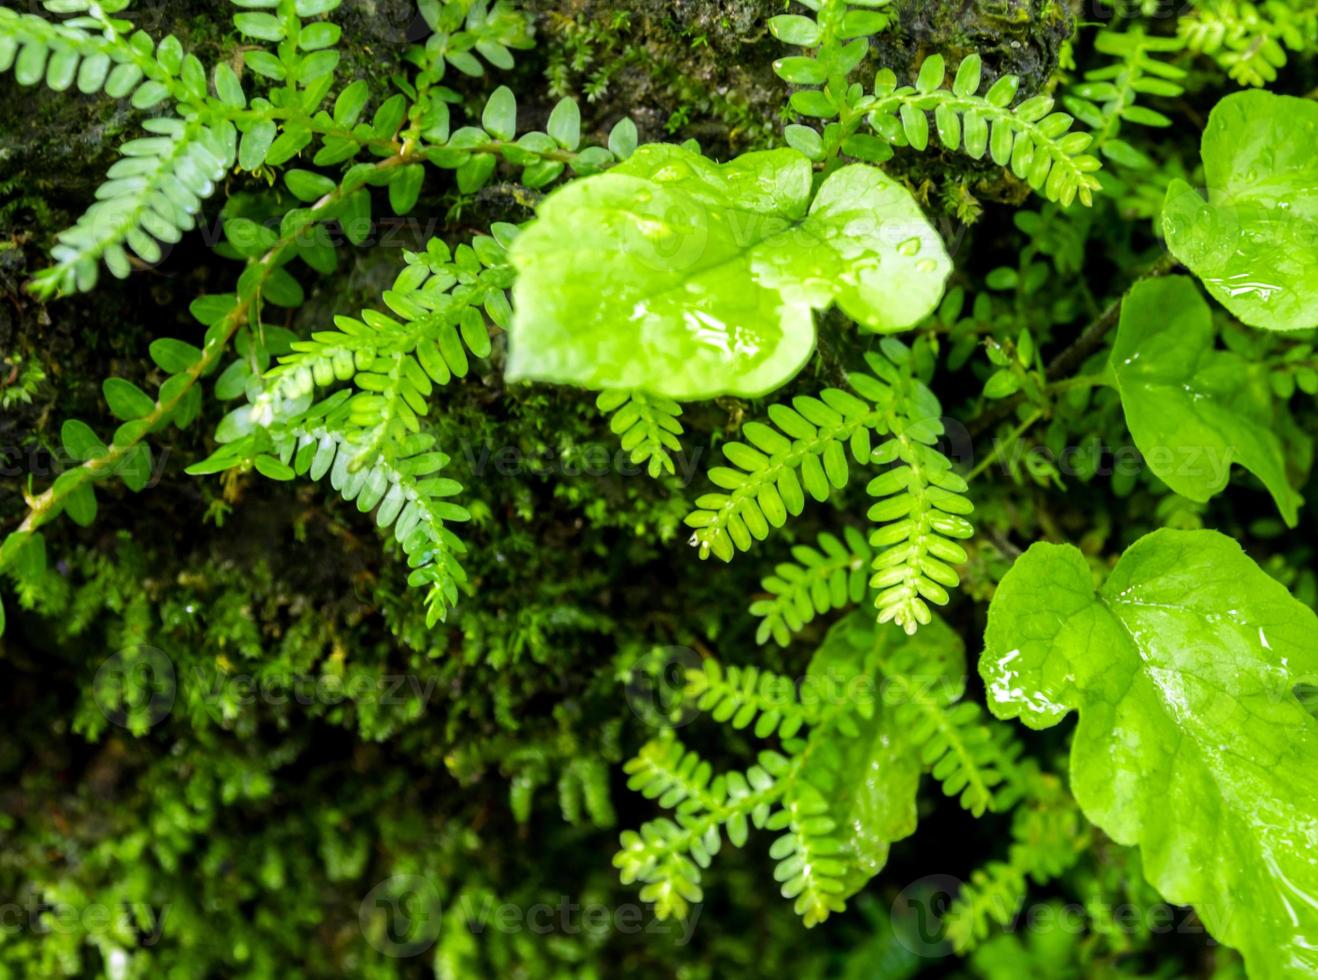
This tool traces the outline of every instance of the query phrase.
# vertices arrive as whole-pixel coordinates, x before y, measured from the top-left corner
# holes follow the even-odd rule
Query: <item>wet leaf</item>
[[[1208,201],[1181,179],[1168,186],[1161,224],[1171,252],[1202,280],[1213,296],[1246,324],[1273,330],[1292,330],[1318,326],[1318,153],[1318,102],[1260,91],[1229,94],[1213,108],[1201,145]]]
[[[1318,617],[1257,566],[1234,541],[1216,532],[1159,529],[1127,549],[1104,585],[1097,591],[1085,556],[1075,547],[1036,542],[1004,577],[992,602],[980,669],[993,713],[1039,729],[1055,726],[1071,709],[1080,713],[1071,751],[1071,789],[1087,817],[1120,844],[1140,846],[1145,875],[1169,903],[1192,904],[1214,938],[1242,950],[1252,978],[1313,977],[1318,967],[1318,728],[1294,694],[1295,683],[1318,672]]]
[[[1138,283],[1125,298],[1111,361],[1129,430],[1153,472],[1177,493],[1203,503],[1226,487],[1232,462],[1252,471],[1268,488],[1287,523],[1294,527],[1302,499],[1287,481],[1284,448],[1275,430],[1268,369],[1262,364],[1253,364],[1233,352],[1214,350],[1214,332],[1210,308],[1189,277],[1178,276]]]
[[[510,254],[517,269],[508,371],[512,377],[582,384],[594,388],[636,388],[675,398],[708,398],[719,394],[758,395],[780,386],[802,366],[814,347],[813,311],[836,303],[869,330],[901,329],[916,323],[936,305],[951,265],[942,242],[907,191],[878,170],[858,163],[832,173],[811,201],[811,165],[806,157],[792,148],[746,154],[721,166],[676,145],[647,145],[607,173],[573,182],[545,198],[536,221],[516,239]]]

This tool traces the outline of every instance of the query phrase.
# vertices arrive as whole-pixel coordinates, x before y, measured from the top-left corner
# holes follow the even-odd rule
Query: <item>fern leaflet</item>
[[[862,601],[865,594],[869,567],[873,552],[863,534],[851,526],[843,529],[843,541],[827,531],[818,536],[817,546],[797,545],[790,551],[794,561],[778,563],[773,574],[761,581],[762,588],[772,597],[754,601],[749,610],[752,615],[763,617],[757,629],[756,642],[764,645],[771,637],[781,646],[788,646],[793,635],[819,615]]]
[[[1190,51],[1211,56],[1239,85],[1261,87],[1276,80],[1278,70],[1287,64],[1286,48],[1300,53],[1318,42],[1318,9],[1310,4],[1291,4],[1278,0],[1267,0],[1258,4],[1244,0],[1203,0],[1195,4],[1196,9],[1180,18],[1177,25],[1178,34]]]
[[[742,430],[748,442],[726,442],[722,453],[737,468],[715,467],[709,471],[710,480],[729,493],[703,494],[685,521],[696,530],[691,539],[703,559],[712,553],[726,560],[804,509],[804,490],[821,502],[849,481],[848,451],[858,463],[897,464],[867,485],[871,495],[883,498],[868,511],[870,520],[882,525],[871,534],[869,544],[880,551],[871,563],[879,622],[894,621],[909,633],[931,620],[927,602],[945,604],[959,579],[951,565],[966,561],[966,553],[956,540],[973,536],[965,481],[951,471],[951,463],[934,445],[943,431],[939,401],[916,375],[911,349],[892,337],[881,341],[882,354],[869,352],[864,356],[874,375],[854,372],[847,378],[856,395],[836,388],[825,389],[819,397],[797,396],[791,406],[773,405],[768,410],[773,426],[751,421]],[[871,434],[889,436],[876,448],[872,447]]]
[[[1185,45],[1179,39],[1147,35],[1137,27],[1126,32],[1100,31],[1095,37],[1095,50],[1120,60],[1112,64],[1086,72],[1081,83],[1071,86],[1062,103],[1076,117],[1096,131],[1094,146],[1103,156],[1116,164],[1142,170],[1152,169],[1153,163],[1145,154],[1118,136],[1122,122],[1162,128],[1172,125],[1168,116],[1136,103],[1141,95],[1175,98],[1183,93],[1184,70],[1154,56],[1177,51]]]
[[[649,476],[656,479],[661,473],[675,474],[675,466],[670,453],[681,451],[679,438],[683,428],[678,420],[681,413],[680,405],[673,400],[636,391],[605,390],[599,394],[596,405],[599,411],[610,416],[610,429],[620,437],[622,449],[628,453],[632,464],[646,463]]]
[[[950,150],[963,149],[971,158],[981,159],[986,151],[995,164],[1006,168],[1047,198],[1069,205],[1077,197],[1084,205],[1092,205],[1092,192],[1100,187],[1093,173],[1101,167],[1098,159],[1084,152],[1094,139],[1088,133],[1068,132],[1074,120],[1070,114],[1053,111],[1054,99],[1041,93],[1012,107],[1019,85],[1019,77],[1008,74],[1000,77],[980,96],[982,65],[980,55],[970,54],[960,63],[950,87],[945,87],[946,68],[942,55],[932,55],[922,62],[915,86],[899,86],[892,70],[884,69],[877,74],[873,99],[863,103],[870,125],[887,143],[922,150],[928,146],[930,131],[928,112],[933,112],[934,130],[943,146]]]

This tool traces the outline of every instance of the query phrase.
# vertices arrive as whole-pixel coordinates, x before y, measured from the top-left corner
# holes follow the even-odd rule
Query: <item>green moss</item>
[[[776,135],[785,86],[765,68],[780,52],[780,45],[767,32],[763,24],[778,8],[766,0],[736,0],[730,3],[686,2],[660,5],[639,0],[571,0],[565,4],[540,1],[527,6],[537,14],[538,31],[548,62],[548,77],[554,94],[581,96],[595,107],[592,114],[605,129],[621,114],[632,115],[646,140],[697,138],[708,151],[720,156],[736,152]]]
[[[891,937],[892,908],[938,852],[958,876],[1004,843],[1006,827],[939,806],[850,912],[808,934],[770,887],[763,847],[724,849],[692,935],[658,924],[609,866],[617,830],[655,816],[651,804],[628,793],[614,763],[655,732],[654,676],[672,685],[680,657],[716,656],[800,676],[822,618],[788,651],[757,649],[746,604],[791,546],[858,520],[870,501],[856,484],[728,565],[696,562],[681,522],[723,443],[766,406],[733,398],[684,406],[685,450],[675,477],[653,482],[627,463],[587,392],[503,382],[504,339],[496,334],[492,358],[435,396],[428,419],[474,518],[463,531],[472,591],[440,626],[430,628],[397,548],[363,515],[320,485],[274,483],[253,473],[195,480],[182,467],[208,454],[223,406],[207,390],[206,415],[187,430],[152,434],[161,482],[136,495],[111,482],[98,491],[102,515],[90,530],[63,519],[48,527],[50,574],[29,593],[5,592],[8,630],[0,642],[0,707],[12,723],[0,745],[0,889],[22,907],[108,908],[112,921],[53,929],[38,915],[0,944],[0,976],[104,975],[120,952],[132,956],[132,976],[357,977],[800,977],[897,975],[920,964]],[[21,291],[54,234],[85,207],[137,116],[111,101],[19,89],[5,75],[0,91],[0,166],[0,368],[20,357],[46,376],[0,414],[0,446],[17,448],[19,466],[0,473],[0,524],[9,529],[21,513],[31,451],[58,447],[60,422],[72,416],[113,431],[99,385],[105,376],[161,381],[145,350],[160,335],[198,342],[203,331],[186,310],[194,296],[231,290],[240,269],[194,233],[154,268],[45,307]],[[513,71],[474,81],[450,72],[469,119],[496,81],[515,87],[522,124],[541,125],[558,94],[582,95],[586,126],[599,139],[622,114],[638,120],[644,140],[694,137],[720,157],[779,140],[787,87],[767,67],[784,49],[762,27],[781,1],[534,0],[538,45]],[[958,279],[986,312],[924,330],[956,360],[939,386],[956,418],[979,412],[984,340],[1017,338],[1025,325],[1051,350],[1081,328],[1085,306],[1108,302],[1102,280],[1077,282],[1017,231],[1006,208],[988,209],[975,233],[984,248],[958,261]],[[982,52],[987,74],[1021,73],[1023,94],[1046,88],[1072,19],[1060,2],[898,2],[898,23],[875,39],[868,71],[886,64],[907,80],[926,54]],[[1040,536],[1104,539],[1147,529],[1167,496],[1150,483],[1074,480],[1066,497],[1042,495],[1043,471],[976,496],[976,520],[989,530],[974,543],[961,595],[985,602],[1022,543]],[[294,267],[308,298],[295,312],[267,306],[265,321],[304,336],[378,300],[403,261],[399,249],[434,233],[456,244],[497,220],[524,221],[538,196],[510,181],[460,196],[445,173],[432,172],[408,233],[387,247],[341,248],[331,276]],[[886,166],[936,210],[968,220],[983,200],[1024,200],[1026,189],[996,167],[933,150],[900,150]],[[369,78],[378,104],[417,25],[411,0],[344,0],[344,76]],[[463,917],[565,901],[639,913],[636,931],[504,930]],[[174,30],[209,63],[236,55],[225,3],[139,3],[152,34]],[[833,313],[820,324],[819,355],[774,401],[838,384],[874,339]],[[97,674],[143,645],[167,656],[177,685],[163,714],[147,700],[114,701]],[[388,901],[375,888],[399,875],[424,876],[435,890],[439,916],[419,920],[419,947],[388,931]],[[1118,404],[1052,418],[1047,440],[1125,445]],[[1112,846],[1075,889],[1098,904],[1127,901],[1123,852]],[[743,765],[759,742],[695,724],[681,734],[721,767]],[[1067,226],[1106,251],[1146,247],[1101,209]],[[1018,260],[1043,291],[989,289],[979,266]],[[1271,543],[1279,575],[1313,565],[1307,538]],[[982,608],[960,599],[947,616],[967,638],[980,633]],[[234,175],[222,195],[259,208],[269,189]],[[1149,973],[1129,937],[1116,953],[1090,935],[1098,956]],[[1188,943],[1161,966],[1183,974],[1207,955]],[[1222,507],[1210,516],[1243,532],[1250,513]],[[1030,749],[1046,760],[1061,746],[1046,735]],[[214,228],[220,197],[203,218]]]

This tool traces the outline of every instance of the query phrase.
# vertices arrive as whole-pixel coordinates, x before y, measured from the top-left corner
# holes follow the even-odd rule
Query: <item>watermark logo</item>
[[[406,958],[422,954],[437,941],[442,925],[442,902],[438,887],[429,879],[421,875],[404,874],[390,877],[370,890],[359,907],[359,925],[368,943],[378,952],[392,958]]]
[[[894,899],[891,909],[891,918],[897,942],[910,952],[925,958],[938,958],[948,955],[952,950],[947,937],[946,916],[963,884],[954,876],[939,874],[922,877],[905,888]]]
[[[177,692],[177,682],[173,663],[163,652],[153,646],[137,645],[123,649],[105,660],[98,669],[93,682],[93,697],[102,714],[113,724],[139,733],[148,730],[168,716],[173,707]]]
[[[695,651],[685,646],[657,646],[631,666],[625,685],[625,697],[632,712],[645,723],[657,728],[683,727],[693,721],[698,714],[697,708],[685,695],[688,672],[701,669],[701,659]]]

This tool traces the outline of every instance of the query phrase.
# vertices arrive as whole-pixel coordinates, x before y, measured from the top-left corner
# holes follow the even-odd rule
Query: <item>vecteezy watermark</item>
[[[684,727],[698,716],[697,708],[686,695],[689,673],[700,669],[702,661],[699,655],[689,647],[677,645],[655,646],[630,666],[625,677],[624,696],[632,712],[645,723],[656,728]]]
[[[1081,935],[1099,925],[1104,929],[1127,933],[1176,934],[1201,934],[1210,945],[1215,941],[1208,934],[1201,918],[1204,906],[1200,910],[1158,902],[1147,904],[1090,902],[1085,904],[1052,900],[1013,907],[999,906],[991,909],[993,920],[1007,923],[999,928],[1004,933],[1036,934],[1060,931],[1068,935]],[[949,936],[949,917],[964,883],[952,875],[936,874],[921,878],[904,888],[893,901],[890,912],[895,938],[905,949],[923,958],[942,958],[954,951]],[[1212,915],[1218,921],[1224,921],[1224,916]]]
[[[394,958],[406,958],[422,954],[437,941],[443,926],[443,910],[440,892],[434,882],[424,876],[406,874],[393,876],[375,885],[367,894],[359,906],[359,926],[368,943],[381,954]]]
[[[24,446],[0,446],[0,478],[24,477],[29,475],[38,478],[54,478],[67,471],[78,467],[84,462],[61,449],[54,450],[38,445]],[[161,481],[171,451],[167,447],[152,451],[152,468],[144,488],[154,487]],[[116,462],[98,465],[98,475],[107,476],[136,469],[137,461],[131,454],[126,454]]]
[[[464,929],[474,935],[486,933],[548,935],[585,935],[601,939],[610,934],[670,935],[678,946],[689,944],[701,913],[701,905],[695,904],[686,920],[660,920],[647,906],[630,903],[615,905],[596,902],[579,902],[563,894],[554,900],[531,903],[502,902],[490,895],[462,895],[446,907],[436,883],[423,875],[403,874],[390,877],[374,886],[359,905],[359,925],[369,945],[380,953],[391,958],[406,958],[424,954],[447,929]]]
[[[1023,467],[1031,472],[1046,468],[1062,477],[1132,476],[1147,468],[1163,478],[1173,476],[1202,478],[1215,483],[1225,483],[1234,459],[1231,447],[1181,445],[1177,446],[1150,446],[1142,450],[1132,445],[1109,447],[1096,443],[1064,446],[1057,451],[1043,444],[1025,445],[1019,439],[999,443],[995,440],[996,461],[1007,472]]]
[[[173,707],[177,693],[177,683],[173,662],[159,649],[144,644],[122,649],[105,660],[97,670],[92,687],[94,700],[104,716],[114,724],[138,732],[148,730],[168,716]]]
[[[179,672],[169,656],[155,647],[140,645],[119,650],[101,663],[92,685],[93,697],[102,714],[114,724],[140,734],[167,719],[180,697],[190,706],[199,706],[217,721],[231,720],[240,709],[255,704],[280,705],[335,705],[347,702],[389,707],[416,703],[427,704],[435,694],[439,678],[407,674],[306,674],[283,671],[259,673],[232,672],[200,664]]]
[[[51,901],[32,893],[27,901],[0,904],[0,937],[8,938],[24,934],[37,936],[60,935],[81,935],[111,931],[122,934],[135,934],[139,946],[152,947],[159,941],[164,931],[166,918],[171,907],[168,903],[157,907],[145,902],[122,902],[113,904],[91,903],[80,905],[64,901]]]
[[[896,678],[817,668],[807,675],[757,688],[755,703],[764,712],[802,710],[816,716],[840,708],[852,710],[867,717],[875,706],[893,707],[905,703],[922,703],[931,699],[950,705],[965,694],[966,676],[947,672],[912,673]],[[699,715],[692,691],[692,682],[702,680],[704,660],[692,649],[682,646],[655,646],[630,665],[625,676],[625,697],[631,710],[646,724],[663,729],[684,727]],[[732,687],[743,682],[730,674],[737,666],[722,665],[722,680]]]
[[[647,474],[646,463],[632,463],[629,452],[616,444],[585,443],[561,450],[550,448],[529,452],[520,447],[508,445],[472,444],[463,442],[457,451],[473,476],[479,477],[491,472],[499,476],[570,477],[581,476],[599,478],[614,474],[625,477],[638,477]],[[672,454],[676,476],[684,488],[693,485],[700,473],[700,463],[704,452],[702,447],[696,446],[687,451]]]
[[[412,674],[362,674],[345,677],[335,674],[303,674],[283,671],[263,674],[234,673],[198,666],[184,673],[183,682],[188,691],[203,704],[214,717],[232,715],[237,708],[258,704],[280,706],[289,704],[310,705],[334,705],[346,702],[384,706],[397,706],[415,702],[429,704],[438,684],[438,677],[423,678]]]
[[[929,875],[911,883],[898,894],[891,907],[891,920],[897,941],[907,950],[921,957],[934,958],[945,956],[952,952],[952,947],[946,936],[947,929],[945,918],[963,882],[951,875]]]

